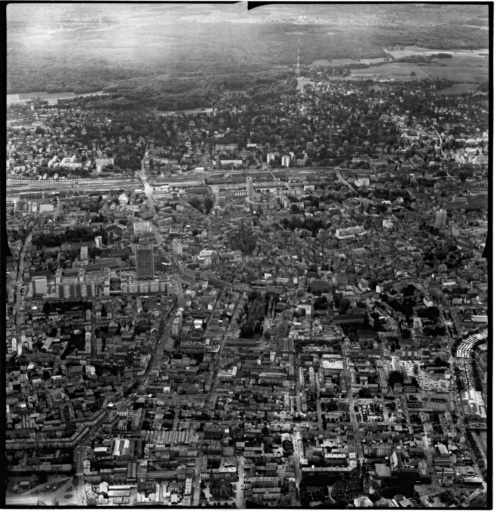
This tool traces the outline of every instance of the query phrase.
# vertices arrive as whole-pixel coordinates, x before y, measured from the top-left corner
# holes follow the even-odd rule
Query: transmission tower
[[[300,55],[299,40],[298,43],[298,50],[297,59],[296,74],[296,78],[299,79],[300,77]]]

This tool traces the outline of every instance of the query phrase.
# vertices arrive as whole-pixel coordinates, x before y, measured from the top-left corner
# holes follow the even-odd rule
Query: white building
[[[445,229],[447,222],[447,211],[443,209],[441,209],[436,212],[435,217],[435,228],[440,229]]]
[[[175,317],[175,318],[172,325],[172,335],[177,337],[178,335],[179,337],[182,327],[182,315],[180,314]]]
[[[123,206],[127,205],[129,201],[128,196],[124,193],[122,193],[118,198],[119,203],[122,207]]]
[[[204,249],[199,253],[198,257],[199,263],[200,261],[201,266],[206,267],[210,266],[212,263],[213,256],[215,251]]]
[[[33,278],[32,282],[33,284],[33,294],[37,295],[41,295],[43,296],[47,294],[47,277],[43,276],[44,277],[37,277]]]
[[[134,234],[137,235],[145,233],[151,233],[152,231],[152,226],[151,222],[145,221],[138,221],[133,223]]]
[[[50,213],[54,211],[54,205],[50,204],[40,204],[39,209],[39,213]]]
[[[114,158],[98,158],[95,160],[96,164],[96,169],[98,173],[102,171],[103,169],[104,168],[110,165],[114,165]]]
[[[246,180],[246,188],[248,196],[249,199],[253,199],[255,194],[252,178],[251,177],[247,177]]]
[[[176,238],[174,238],[172,244],[173,253],[176,255],[182,255],[183,249],[183,248],[182,244],[180,240]]]
[[[487,417],[486,410],[482,394],[481,392],[477,391],[473,388],[468,390],[461,393],[461,401],[464,411],[465,415],[469,417],[474,417],[478,419],[482,419],[486,420]]]

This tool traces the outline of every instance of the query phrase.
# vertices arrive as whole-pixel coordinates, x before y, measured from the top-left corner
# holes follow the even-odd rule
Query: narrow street
[[[206,459],[203,455],[199,455],[196,459],[196,463],[194,475],[193,480],[193,495],[191,505],[194,507],[198,507],[201,493],[200,480],[200,476],[204,466],[206,466]]]
[[[431,470],[430,473],[432,480],[432,484],[438,485],[438,480],[436,472],[434,470],[433,455],[433,451],[431,446],[429,437],[425,427],[423,439],[423,444],[426,460]]]
[[[152,357],[147,369],[141,377],[141,383],[139,389],[144,389],[149,382],[149,378],[153,370],[157,368],[161,362],[167,341],[171,334],[172,324],[168,319],[172,318],[177,310],[177,303],[166,315],[162,320],[161,327],[163,331],[161,335],[159,343],[152,353]]]
[[[91,359],[95,358],[97,355],[97,350],[96,321],[96,317],[94,309],[94,303],[92,304],[91,319],[91,324],[90,331],[91,335],[90,350]]]
[[[300,366],[299,361],[294,360],[295,383],[295,401],[298,415],[299,414],[301,414],[301,399],[300,399],[302,391],[301,388],[301,384],[299,376],[299,370]]]
[[[319,429],[322,433],[324,429],[323,425],[323,421],[321,405],[320,397],[318,395],[316,399],[316,404],[318,419],[318,420]]]
[[[173,422],[172,431],[174,431],[178,429],[179,420],[179,416],[180,412],[179,408],[175,408],[174,418]]]
[[[337,172],[336,174],[339,182],[340,182],[348,187],[351,191],[356,192],[356,190],[345,180],[340,172]]]
[[[352,391],[352,385],[350,373],[348,366],[347,358],[343,359],[345,382],[346,380],[346,390],[349,403],[349,413],[351,421],[355,430],[359,429],[359,424],[355,410],[354,398]]]

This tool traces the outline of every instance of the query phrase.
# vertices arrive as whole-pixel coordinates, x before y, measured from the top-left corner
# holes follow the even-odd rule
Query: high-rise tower
[[[251,201],[253,199],[255,195],[253,183],[251,177],[247,177],[246,180],[246,188],[248,197]]]
[[[436,212],[435,217],[435,227],[439,229],[445,229],[447,221],[447,211],[443,209],[441,209]]]
[[[154,279],[154,260],[153,247],[150,243],[149,245],[138,245],[136,248],[136,272],[138,280],[143,279]]]

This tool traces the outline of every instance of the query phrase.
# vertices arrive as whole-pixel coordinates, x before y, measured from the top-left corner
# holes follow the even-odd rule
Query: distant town
[[[195,507],[482,508],[487,506],[488,433],[488,275],[486,246],[488,227],[488,100],[486,94],[442,95],[442,80],[345,80],[316,66],[300,70],[298,61],[294,75],[276,87],[260,85],[251,93],[227,91],[211,108],[180,112],[91,107],[92,96],[61,99],[56,103],[37,98],[9,105],[7,112],[7,352],[6,413],[7,505],[62,506],[158,505]]]

